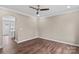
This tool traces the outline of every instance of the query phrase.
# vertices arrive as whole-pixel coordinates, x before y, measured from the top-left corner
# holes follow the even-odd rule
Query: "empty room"
[[[79,52],[79,5],[0,5],[0,54],[78,54]]]

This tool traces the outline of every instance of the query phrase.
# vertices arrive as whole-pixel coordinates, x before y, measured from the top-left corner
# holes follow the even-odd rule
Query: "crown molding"
[[[26,16],[34,17],[33,16],[22,12],[12,9],[4,7],[0,7],[0,11],[1,10],[12,12],[16,13]]]
[[[79,7],[78,9],[69,10],[69,11],[56,13],[48,16],[40,17],[42,18],[46,18],[44,17],[48,18],[47,17],[59,16],[71,13],[76,12],[78,12],[79,11]]]
[[[64,12],[54,13],[56,14],[51,14],[48,16],[40,16],[42,17],[39,16],[41,18],[46,18],[44,17],[48,18],[46,17],[58,16],[70,13],[79,11],[79,7],[78,9],[75,9]],[[1,10],[4,10],[17,13],[25,16],[36,17],[38,16],[33,16],[34,15],[27,14],[23,12],[22,12],[12,9],[4,7],[0,7]]]

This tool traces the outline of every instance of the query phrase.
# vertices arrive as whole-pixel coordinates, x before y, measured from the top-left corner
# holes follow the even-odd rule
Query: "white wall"
[[[16,36],[17,42],[26,41],[37,37],[36,23],[36,18],[28,16],[26,16],[13,12],[4,10],[0,10],[0,48],[2,45],[3,40],[2,42],[3,38],[2,35],[2,29],[3,31],[2,26],[2,17],[5,16],[10,15],[15,17],[17,19],[15,20],[16,26]]]
[[[58,41],[65,42],[73,44],[79,44],[79,12],[71,12],[73,13],[69,13],[58,16],[53,16],[45,18],[41,18],[40,21],[40,30],[41,34],[40,32],[41,37],[49,40],[53,40]]]
[[[16,34],[18,31],[18,42],[25,41],[32,39],[37,37],[37,33],[36,24],[36,19],[31,17],[25,16],[26,17],[22,16],[17,16],[16,21],[16,32],[17,30]]]

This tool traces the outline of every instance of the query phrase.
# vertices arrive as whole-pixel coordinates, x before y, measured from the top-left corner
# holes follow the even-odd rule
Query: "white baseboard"
[[[49,38],[39,37],[32,37],[34,38],[29,38],[24,40],[18,41],[16,42],[18,43],[25,42],[23,41],[28,41],[28,39],[31,40],[36,38],[40,38],[48,40],[57,42],[67,44],[75,46],[78,46],[79,48],[79,44],[72,43],[61,41]]]
[[[48,40],[57,42],[67,44],[75,46],[78,46],[79,48],[79,44],[72,43],[61,41],[49,38],[39,37],[47,40]]]
[[[38,37],[33,37],[31,38],[26,39],[19,41],[17,41],[18,44],[25,41],[31,40],[36,38]]]

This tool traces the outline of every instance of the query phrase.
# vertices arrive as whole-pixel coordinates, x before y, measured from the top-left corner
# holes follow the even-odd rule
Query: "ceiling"
[[[49,8],[51,10],[45,11],[40,11],[39,15],[41,16],[39,17],[51,16],[58,15],[63,13],[66,12],[79,10],[79,5],[69,5],[71,6],[63,5],[40,5],[40,8]],[[0,7],[7,8],[11,10],[11,9],[22,13],[23,15],[23,13],[27,15],[36,16],[38,16],[36,14],[36,10],[29,8],[30,5],[1,5]],[[32,6],[37,7],[36,5],[32,5]]]

